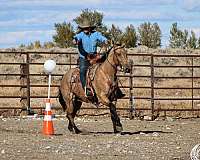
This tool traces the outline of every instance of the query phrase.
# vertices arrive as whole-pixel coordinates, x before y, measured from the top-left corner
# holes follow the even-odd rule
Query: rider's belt
[[[92,52],[88,53],[90,55],[94,55],[98,53],[96,52]]]
[[[94,52],[92,53],[88,53],[87,57],[88,55],[88,59],[89,57],[91,59],[96,58],[97,54],[98,53]]]

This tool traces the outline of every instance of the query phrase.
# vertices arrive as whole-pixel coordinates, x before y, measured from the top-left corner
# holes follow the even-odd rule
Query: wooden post
[[[133,62],[131,59],[130,64],[130,70],[129,85],[129,99],[130,113],[130,119],[133,119],[133,112],[135,109],[133,101],[133,81],[132,83],[133,79]]]

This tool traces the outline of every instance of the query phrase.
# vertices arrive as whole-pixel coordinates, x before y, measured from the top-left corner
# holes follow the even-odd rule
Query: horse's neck
[[[114,61],[116,61],[113,54],[115,53],[110,53],[108,57],[105,61],[101,66],[105,73],[106,73],[111,76],[112,76],[116,75],[117,71],[117,63]]]

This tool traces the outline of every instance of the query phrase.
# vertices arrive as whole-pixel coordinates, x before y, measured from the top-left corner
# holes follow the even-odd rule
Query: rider
[[[95,30],[96,26],[95,25],[91,25],[88,20],[82,21],[84,22],[77,27],[80,29],[80,32],[75,35],[73,41],[74,44],[78,45],[79,57],[80,78],[81,83],[83,88],[85,91],[86,96],[89,96],[88,93],[86,85],[86,76],[87,70],[90,65],[90,57],[95,57],[97,54],[97,45],[99,42],[103,44],[107,44],[108,42],[107,38],[104,36],[99,32]],[[123,97],[124,95],[120,90],[118,94],[119,98]]]

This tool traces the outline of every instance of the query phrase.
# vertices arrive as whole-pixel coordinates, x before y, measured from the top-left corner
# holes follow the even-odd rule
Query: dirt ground
[[[0,160],[38,160],[42,159],[51,160],[91,160],[95,159],[100,160],[111,160],[160,160],[162,159],[167,160],[186,160],[190,159],[190,153],[193,147],[200,142],[200,119],[175,119],[169,118],[166,120],[146,121],[136,120],[130,120],[127,118],[121,118],[124,130],[122,134],[114,134],[112,128],[112,124],[109,116],[88,117],[85,116],[76,118],[76,123],[81,129],[85,131],[84,134],[80,134],[78,135],[70,133],[67,129],[67,120],[63,117],[56,117],[53,121],[55,132],[55,136],[45,136],[41,134],[43,119],[30,117],[22,118],[18,117],[12,118],[0,118]]]

